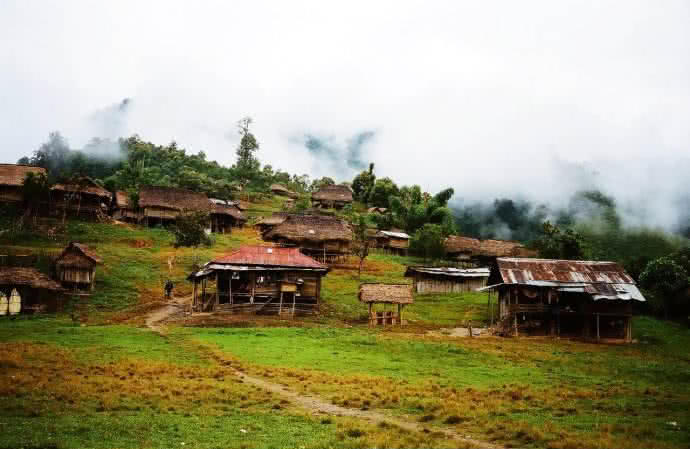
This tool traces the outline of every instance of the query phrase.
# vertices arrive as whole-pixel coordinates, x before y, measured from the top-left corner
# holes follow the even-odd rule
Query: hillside
[[[0,319],[0,410],[1,424],[13,432],[0,432],[0,447],[194,447],[307,447],[470,447],[474,446],[568,448],[683,448],[690,444],[690,359],[686,356],[690,330],[644,316],[634,319],[634,345],[597,345],[544,338],[452,337],[446,329],[487,322],[486,294],[418,295],[406,315],[410,324],[404,328],[371,329],[367,326],[365,306],[357,301],[357,261],[338,263],[323,280],[322,314],[307,319],[231,315],[177,320],[163,327],[161,336],[143,327],[147,314],[163,306],[163,282],[170,277],[175,283],[174,296],[188,299],[192,285],[184,279],[194,266],[242,245],[260,243],[259,235],[251,226],[226,235],[215,235],[212,247],[174,249],[172,235],[168,230],[125,225],[69,221],[64,234],[54,238],[31,232],[0,241],[3,253],[56,252],[72,239],[85,243],[103,258],[91,299],[86,327],[73,323],[67,312],[53,316]],[[420,260],[375,253],[365,261],[361,281],[403,282],[404,266]],[[281,208],[282,197],[251,204],[247,212],[254,220]]]

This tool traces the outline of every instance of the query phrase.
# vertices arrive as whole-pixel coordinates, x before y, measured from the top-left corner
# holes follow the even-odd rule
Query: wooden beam
[[[600,341],[600,315],[598,314],[596,314],[596,325],[597,337],[597,341]]]
[[[231,270],[229,273],[228,285],[229,303],[231,305],[233,305],[232,288],[232,281],[233,273]]]

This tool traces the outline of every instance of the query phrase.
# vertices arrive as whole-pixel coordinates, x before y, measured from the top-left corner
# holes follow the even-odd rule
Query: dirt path
[[[348,408],[336,405],[317,397],[301,394],[288,389],[281,385],[261,378],[252,376],[230,367],[236,376],[243,381],[288,399],[300,407],[313,413],[318,413],[336,416],[346,416],[361,419],[376,424],[385,422],[412,432],[427,432],[431,431],[443,434],[447,437],[465,445],[469,445],[476,448],[499,449],[504,447],[477,440],[465,435],[461,435],[452,430],[423,425],[415,421],[393,416],[376,411]],[[191,298],[182,298],[148,314],[145,321],[148,328],[161,335],[165,333],[163,323],[175,314],[182,312],[185,299],[188,301]]]

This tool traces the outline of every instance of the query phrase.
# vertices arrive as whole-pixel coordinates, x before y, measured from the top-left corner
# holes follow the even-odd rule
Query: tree
[[[390,198],[399,196],[399,189],[392,179],[385,177],[387,178],[377,179],[371,191],[368,200],[369,204],[376,207],[390,208]]]
[[[329,177],[325,176],[321,178],[313,180],[311,184],[310,189],[312,191],[318,191],[321,187],[325,186],[334,185],[336,184],[334,180]]]
[[[23,181],[22,188],[22,193],[25,205],[25,212],[24,217],[33,217],[33,224],[35,225],[39,209],[42,202],[48,200],[50,189],[47,176],[42,173],[38,174],[31,172],[29,172]]]
[[[569,228],[562,230],[557,226],[553,225],[547,220],[543,225],[541,236],[536,239],[533,244],[534,248],[538,250],[541,257],[557,259],[573,260],[582,259],[584,255],[583,240],[581,236],[574,230]]]
[[[242,177],[248,180],[252,178],[254,174],[258,172],[260,164],[254,153],[259,149],[259,144],[256,138],[250,131],[250,126],[253,122],[252,117],[246,117],[237,122],[238,129],[241,139],[236,151],[237,157],[236,167]]]
[[[410,247],[411,251],[418,255],[423,256],[425,260],[430,259],[441,259],[445,254],[444,240],[446,236],[441,226],[437,224],[426,223],[418,230],[413,235],[410,242]]]
[[[358,201],[366,203],[372,190],[376,180],[374,173],[374,163],[370,163],[368,171],[363,171],[355,177],[352,183],[353,196]]]
[[[178,215],[176,222],[176,226],[172,229],[175,236],[174,248],[183,247],[197,247],[201,245],[207,246],[211,244],[211,240],[206,233],[206,229],[209,218],[209,213],[198,211],[196,212],[188,212]]]
[[[650,262],[640,276],[640,282],[642,287],[652,292],[652,306],[659,311],[663,311],[666,318],[668,318],[668,313],[673,307],[678,300],[680,296],[684,297],[687,306],[687,295],[681,295],[682,291],[687,287],[689,282],[688,273],[682,265],[678,263],[670,256],[665,256],[654,260]]]
[[[353,218],[351,225],[353,232],[352,252],[359,258],[358,275],[359,280],[361,277],[361,272],[364,261],[369,254],[371,242],[368,235],[368,228],[365,217],[366,216],[357,214]]]
[[[441,226],[443,233],[447,235],[455,233],[455,220],[451,211],[448,207],[448,203],[455,191],[451,188],[446,189],[431,197],[425,193],[421,193],[421,189],[417,192],[418,186],[407,189],[404,186],[399,197],[391,197],[390,202],[392,217],[392,221],[396,226],[404,229],[411,235],[427,223],[435,224]]]

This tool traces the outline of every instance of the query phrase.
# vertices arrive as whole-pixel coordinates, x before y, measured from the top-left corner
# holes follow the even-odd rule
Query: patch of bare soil
[[[461,337],[470,337],[470,329],[466,327],[458,327],[456,328],[440,328],[442,329],[428,331],[427,334],[432,336]],[[484,328],[472,327],[472,337],[486,336],[490,335],[489,328]]]

